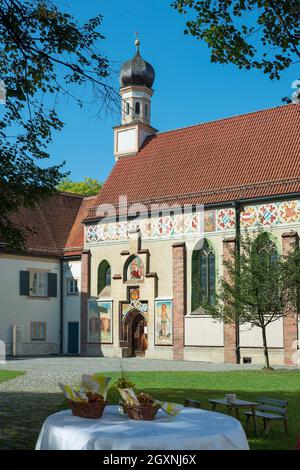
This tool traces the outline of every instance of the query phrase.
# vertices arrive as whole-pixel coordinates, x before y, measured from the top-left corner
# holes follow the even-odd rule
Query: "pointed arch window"
[[[104,288],[112,286],[111,285],[111,267],[107,260],[103,260],[99,265],[98,270],[98,295],[102,292]]]
[[[253,248],[255,252],[260,258],[261,262],[265,264],[265,268],[268,269],[277,261],[278,257],[278,252],[276,244],[271,237],[269,233],[265,232],[261,232],[256,238],[253,244]],[[266,253],[268,255],[268,259],[265,258]]]
[[[208,303],[212,305],[215,303],[216,289],[216,258],[213,250],[205,239],[202,249],[193,251],[192,262],[192,311]]]
[[[111,268],[112,267],[108,266],[105,272],[105,286],[110,286],[111,284]]]

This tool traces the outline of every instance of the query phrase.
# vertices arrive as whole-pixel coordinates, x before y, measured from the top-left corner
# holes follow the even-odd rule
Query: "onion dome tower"
[[[116,160],[122,156],[135,155],[139,150],[148,135],[152,135],[158,131],[150,126],[151,113],[151,100],[153,93],[152,87],[155,79],[155,72],[151,64],[145,61],[140,54],[140,41],[137,33],[136,35],[135,45],[136,47],[136,53],[132,59],[123,63],[120,74],[120,81],[121,111],[122,115],[121,122],[121,126],[114,127],[115,135],[115,156]]]

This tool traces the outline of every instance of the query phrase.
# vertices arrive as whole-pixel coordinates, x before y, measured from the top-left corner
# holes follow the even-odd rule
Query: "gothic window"
[[[138,115],[140,114],[140,103],[138,102],[136,102],[135,107],[135,114]]]
[[[275,243],[267,232],[263,232],[257,236],[253,244],[253,248],[258,256],[259,256],[260,260],[266,264],[266,269],[271,268],[272,263],[276,262],[278,255],[278,251]],[[268,253],[268,259],[264,259],[264,253]]]
[[[111,268],[110,266],[106,269],[105,276],[105,284],[106,286],[110,286],[111,284]]]
[[[99,264],[98,271],[98,295],[100,294],[105,287],[107,287],[111,286],[111,268],[109,264],[106,260],[104,260]]]
[[[202,249],[194,251],[192,257],[192,311],[196,310],[199,307],[204,306],[208,303],[212,305],[215,301],[216,281],[216,266],[215,253],[206,240],[205,239]]]
[[[267,249],[270,250],[270,260],[272,260],[276,259],[278,254],[275,242],[271,239],[270,235],[266,232],[261,232],[256,238],[254,242],[253,246],[256,252],[260,253]]]

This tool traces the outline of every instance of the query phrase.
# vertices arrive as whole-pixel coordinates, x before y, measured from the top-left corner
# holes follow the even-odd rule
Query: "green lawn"
[[[248,438],[251,449],[265,450],[280,449],[294,449],[300,430],[300,371],[274,371],[270,372],[258,371],[233,371],[230,372],[125,372],[126,377],[135,382],[137,388],[148,392],[158,399],[182,403],[185,398],[201,400],[203,408],[210,409],[207,398],[223,397],[225,393],[237,393],[238,397],[255,401],[259,396],[266,396],[274,398],[285,399],[289,402],[289,434],[285,436],[282,423],[273,423],[270,434],[267,438],[255,438],[252,426]],[[62,393],[28,392],[10,392],[0,391],[0,449],[33,449],[43,422],[49,415],[67,407],[65,400]],[[0,371],[0,381],[7,380],[22,374],[22,372]],[[111,404],[118,403],[119,399],[116,390],[110,389],[108,399]],[[112,382],[121,375],[114,372],[108,373],[103,374],[112,377]]]
[[[138,388],[148,392],[156,398],[182,403],[185,398],[189,398],[201,401],[203,408],[211,409],[207,398],[223,397],[225,393],[236,392],[239,398],[255,401],[258,397],[263,396],[287,400],[289,404],[289,435],[284,435],[282,422],[272,424],[271,431],[267,438],[262,437],[256,438],[251,425],[248,438],[251,449],[293,449],[300,434],[300,371],[233,371],[231,372],[139,372],[125,373],[126,377],[134,382]],[[118,398],[116,392],[110,391],[109,398],[111,402],[117,402]],[[119,376],[115,373],[108,373],[114,379]],[[261,430],[263,423],[259,420]],[[244,425],[244,415],[242,421]]]
[[[24,372],[18,371],[6,371],[0,370],[0,383],[17,377],[24,374]]]

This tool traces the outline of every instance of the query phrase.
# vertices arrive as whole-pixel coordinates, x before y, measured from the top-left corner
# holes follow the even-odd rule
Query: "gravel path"
[[[60,390],[57,384],[58,381],[67,382],[76,382],[80,380],[83,373],[105,372],[112,371],[120,371],[120,359],[116,358],[72,357],[45,357],[41,358],[24,358],[8,360],[6,364],[0,366],[1,370],[16,370],[25,371],[26,374],[15,379],[0,384],[0,391],[33,392],[39,392],[56,393]],[[262,368],[258,365],[240,365],[179,361],[151,360],[139,358],[123,358],[122,364],[124,371],[220,371],[243,370],[249,369],[252,370]]]

